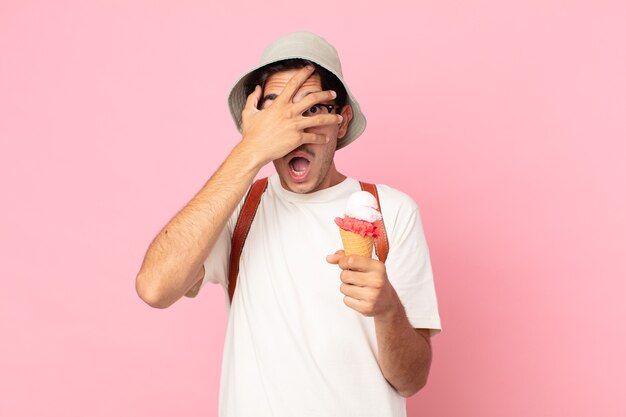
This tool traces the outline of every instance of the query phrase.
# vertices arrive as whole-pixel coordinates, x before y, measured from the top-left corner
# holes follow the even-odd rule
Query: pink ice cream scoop
[[[340,233],[342,230],[342,238],[346,254],[349,250],[346,238],[351,236],[343,232],[350,232],[351,234],[358,235],[361,239],[366,238],[366,242],[362,242],[355,236],[353,237],[361,247],[367,243],[371,254],[371,247],[374,238],[378,237],[379,231],[374,223],[382,219],[381,213],[378,210],[378,206],[376,198],[370,193],[365,191],[359,191],[354,193],[349,197],[346,208],[344,218],[336,217],[335,222],[340,228]],[[351,241],[350,245],[356,244]],[[367,248],[362,249],[367,251]]]

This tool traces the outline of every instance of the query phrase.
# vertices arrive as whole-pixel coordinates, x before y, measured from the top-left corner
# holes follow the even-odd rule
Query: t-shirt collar
[[[307,203],[323,203],[343,198],[356,190],[360,189],[360,187],[355,179],[348,177],[338,184],[315,192],[304,194],[297,193],[284,189],[280,181],[278,174],[274,173],[269,179],[269,187],[277,195],[286,200],[294,202]]]

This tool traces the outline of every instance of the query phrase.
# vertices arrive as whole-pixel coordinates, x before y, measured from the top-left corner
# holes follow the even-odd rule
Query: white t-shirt
[[[241,256],[239,274],[232,304],[228,302],[227,279],[231,238],[242,203],[235,210],[206,261],[202,287],[208,282],[222,283],[229,308],[229,318],[224,348],[220,388],[219,417],[348,417],[406,417],[405,401],[385,379],[378,365],[374,319],[363,315],[345,305],[340,290],[340,267],[327,263],[325,257],[343,247],[334,218],[343,215],[348,196],[361,188],[358,181],[350,178],[333,187],[309,194],[297,194],[284,189],[275,173],[270,179],[246,240]],[[383,217],[389,240],[389,252],[386,264],[388,278],[398,294],[413,328],[430,328],[432,336],[441,330],[428,250],[417,205],[409,196],[384,185],[377,185]]]

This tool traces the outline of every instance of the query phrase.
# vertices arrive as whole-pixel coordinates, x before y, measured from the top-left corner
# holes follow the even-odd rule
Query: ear
[[[337,136],[338,140],[340,140],[346,135],[350,121],[352,120],[353,115],[352,108],[349,104],[345,104],[342,108],[340,115],[344,118],[343,119],[339,128]]]

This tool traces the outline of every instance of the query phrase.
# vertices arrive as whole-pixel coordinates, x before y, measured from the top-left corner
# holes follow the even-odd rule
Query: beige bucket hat
[[[239,79],[232,87],[229,93],[228,100],[230,112],[236,125],[241,133],[242,127],[242,121],[241,114],[247,99],[244,86],[248,77],[256,70],[266,65],[287,59],[298,58],[309,60],[321,66],[336,76],[346,89],[347,95],[347,104],[351,105],[353,112],[353,117],[349,125],[346,135],[337,143],[337,149],[341,149],[358,138],[366,128],[366,120],[356,99],[344,81],[339,57],[335,48],[324,39],[317,35],[310,32],[294,32],[279,38],[266,48],[261,57],[259,65],[246,72]]]

